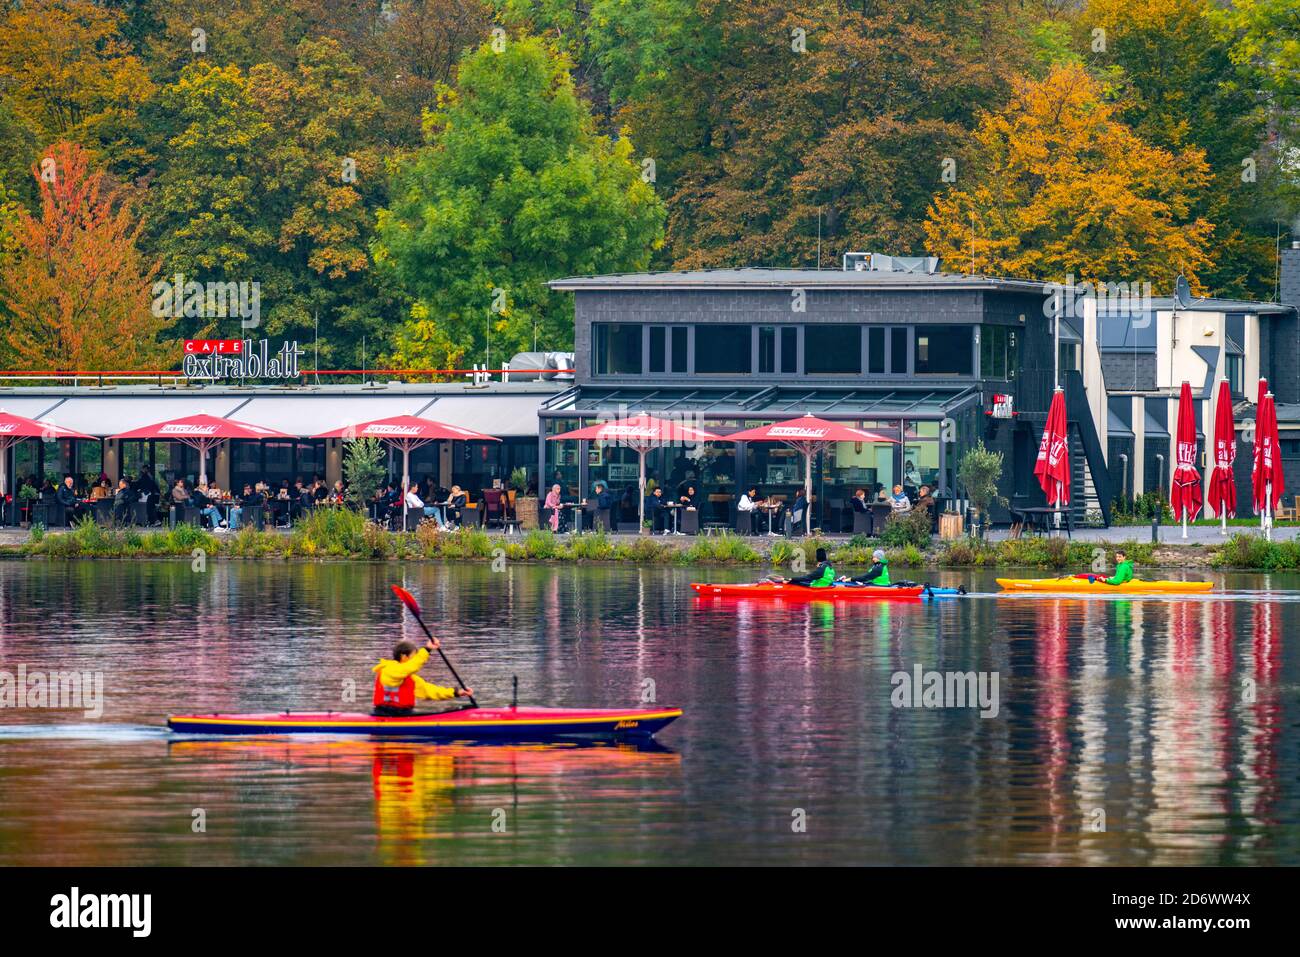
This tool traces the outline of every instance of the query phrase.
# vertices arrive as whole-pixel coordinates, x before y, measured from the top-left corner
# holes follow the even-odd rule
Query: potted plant
[[[999,495],[997,489],[1002,472],[1003,454],[988,451],[980,439],[975,448],[969,449],[961,459],[958,470],[958,480],[965,489],[972,511],[971,533],[973,537],[983,537],[988,521],[989,508],[994,504],[1005,504],[1005,498]]]
[[[534,529],[538,527],[539,502],[536,497],[527,495],[528,483],[528,470],[521,466],[511,472],[507,494],[510,505],[522,529]]]
[[[36,488],[29,484],[23,484],[19,490],[15,507],[17,514],[16,518],[20,519],[20,524],[24,527],[28,527],[31,522],[31,510],[38,496]],[[27,518],[23,519],[23,508],[27,509],[26,513]]]

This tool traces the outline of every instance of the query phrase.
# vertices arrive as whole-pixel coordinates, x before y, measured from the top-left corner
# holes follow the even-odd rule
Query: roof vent
[[[901,257],[874,253],[852,252],[844,255],[844,271],[855,271],[885,272],[924,275],[932,275],[939,270],[940,260],[936,257]]]

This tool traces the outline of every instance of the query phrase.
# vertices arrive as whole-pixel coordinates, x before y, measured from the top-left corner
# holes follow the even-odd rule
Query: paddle
[[[433,636],[421,618],[420,609],[417,601],[411,593],[396,585],[391,585],[392,591],[413,615],[428,638],[432,640]],[[439,655],[455,679],[463,690],[469,690],[440,647],[437,650]],[[474,697],[470,694],[469,699],[472,707],[477,707],[477,703]]]

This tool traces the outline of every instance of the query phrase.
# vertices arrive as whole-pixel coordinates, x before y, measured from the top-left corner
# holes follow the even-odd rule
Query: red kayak
[[[748,598],[762,600],[807,601],[870,601],[904,599],[916,599],[921,593],[924,587],[864,586],[838,585],[826,587],[817,587],[763,582],[748,584],[729,584],[691,583],[691,587],[702,597]]]
[[[636,709],[470,708],[397,717],[380,717],[365,713],[323,712],[289,712],[168,716],[168,728],[177,733],[212,735],[315,734],[353,734],[450,740],[544,741],[560,738],[642,738],[652,736],[683,714],[680,708]]]

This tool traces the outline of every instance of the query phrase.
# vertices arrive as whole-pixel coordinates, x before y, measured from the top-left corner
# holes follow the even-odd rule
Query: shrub
[[[700,537],[679,557],[681,562],[691,564],[731,563],[742,564],[757,563],[762,557],[742,536],[727,533]]]
[[[929,545],[931,537],[931,518],[928,509],[919,509],[899,514],[891,514],[881,535],[881,540],[886,546],[898,548],[910,545],[922,549]]]
[[[526,557],[538,560],[552,560],[560,557],[564,550],[561,542],[554,533],[547,529],[535,529],[528,532],[523,543]]]

